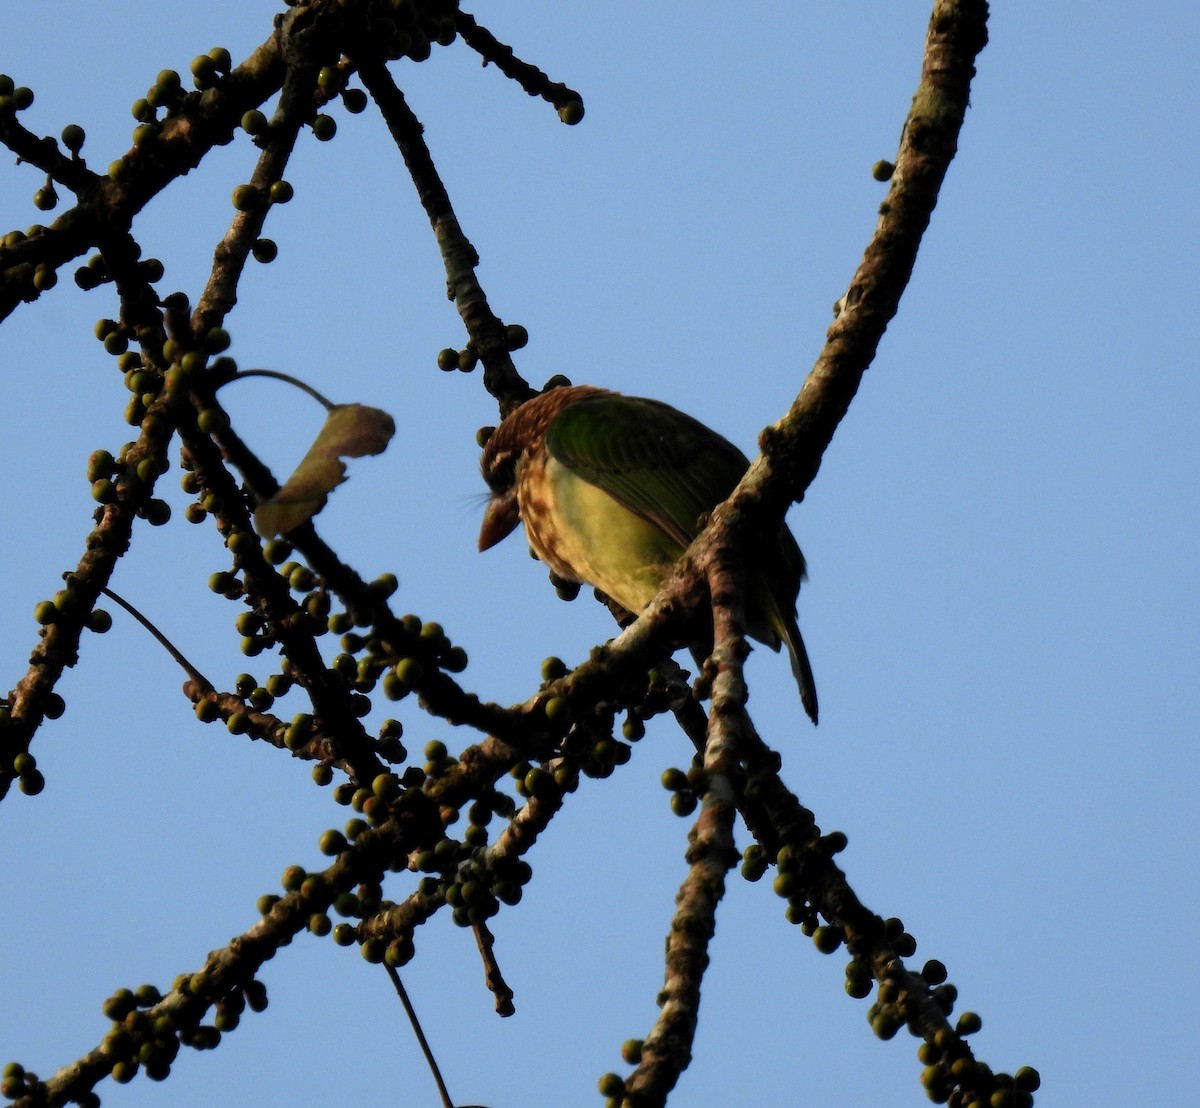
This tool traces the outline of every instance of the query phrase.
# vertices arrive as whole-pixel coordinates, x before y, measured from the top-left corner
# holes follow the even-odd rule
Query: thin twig
[[[206,678],[174,645],[153,623],[136,608],[122,597],[105,585],[100,591],[121,607],[146,629],[167,651],[171,656],[188,674],[199,687],[198,691],[207,692],[214,690],[214,686]]]
[[[513,992],[505,980],[495,955],[494,946],[494,937],[484,922],[478,922],[472,925],[477,945],[485,970],[485,982],[488,989],[494,996],[497,1013],[504,1018],[514,1014]]]
[[[472,343],[484,367],[484,383],[489,392],[500,400],[502,416],[533,395],[533,391],[514,367],[506,342],[504,325],[491,308],[475,272],[480,258],[461,228],[423,136],[423,128],[381,59],[369,52],[355,59],[361,79],[379,108],[416,187],[419,198],[434,231],[447,276],[447,289],[463,320]]]
[[[582,95],[560,82],[554,82],[539,68],[518,58],[511,47],[501,42],[469,14],[460,10],[454,14],[455,28],[467,44],[484,58],[485,64],[492,63],[507,77],[515,81],[531,96],[539,96],[558,109],[569,103],[582,103]]]
[[[444,1108],[455,1108],[440,1071],[411,1001],[396,969],[384,963],[384,965],[405,1010],[434,1079]]]

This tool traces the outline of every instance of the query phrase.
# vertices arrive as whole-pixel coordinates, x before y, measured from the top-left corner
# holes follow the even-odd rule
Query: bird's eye
[[[516,455],[508,451],[495,455],[484,475],[489,488],[496,492],[505,491],[511,488],[515,482]]]

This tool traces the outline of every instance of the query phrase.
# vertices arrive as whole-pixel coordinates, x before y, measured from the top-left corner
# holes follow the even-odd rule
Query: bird
[[[560,579],[592,585],[634,615],[643,611],[714,509],[728,497],[750,465],[740,449],[708,426],[665,403],[586,385],[563,385],[537,395],[510,413],[486,440],[481,459],[481,472],[490,492],[477,543],[481,552],[494,546],[523,524],[532,551]],[[760,544],[747,576],[746,616],[749,634],[775,651],[786,645],[804,709],[815,725],[819,714],[812,668],[797,622],[794,606],[807,565],[788,526],[781,524],[776,541]]]

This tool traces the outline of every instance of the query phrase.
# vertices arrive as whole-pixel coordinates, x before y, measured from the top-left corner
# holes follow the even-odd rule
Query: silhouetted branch
[[[475,352],[484,365],[484,386],[501,400],[502,412],[514,408],[533,393],[512,363],[504,325],[491,309],[475,273],[480,258],[462,230],[423,137],[423,128],[380,59],[364,46],[364,53],[356,56],[360,76],[380,110],[417,189],[419,199],[431,223],[446,269],[447,291],[461,315]]]
[[[507,77],[515,81],[531,96],[539,96],[559,110],[570,103],[582,106],[582,95],[562,83],[552,82],[548,76],[535,66],[516,57],[512,47],[500,42],[490,31],[479,25],[473,16],[460,10],[455,13],[455,27],[468,45],[483,57],[485,64],[492,63]]]

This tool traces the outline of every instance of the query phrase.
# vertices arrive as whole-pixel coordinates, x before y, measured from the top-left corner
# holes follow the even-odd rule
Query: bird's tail
[[[792,670],[798,686],[803,707],[815,726],[818,721],[818,702],[814,677],[805,645],[794,617],[789,618],[785,614],[781,621],[782,636],[788,648]]]
[[[818,721],[818,701],[813,673],[807,651],[799,629],[795,613],[789,605],[783,605],[765,581],[750,601],[750,609],[760,611],[766,618],[766,626],[750,627],[750,633],[777,651],[781,644],[786,645],[803,707],[815,726]]]

